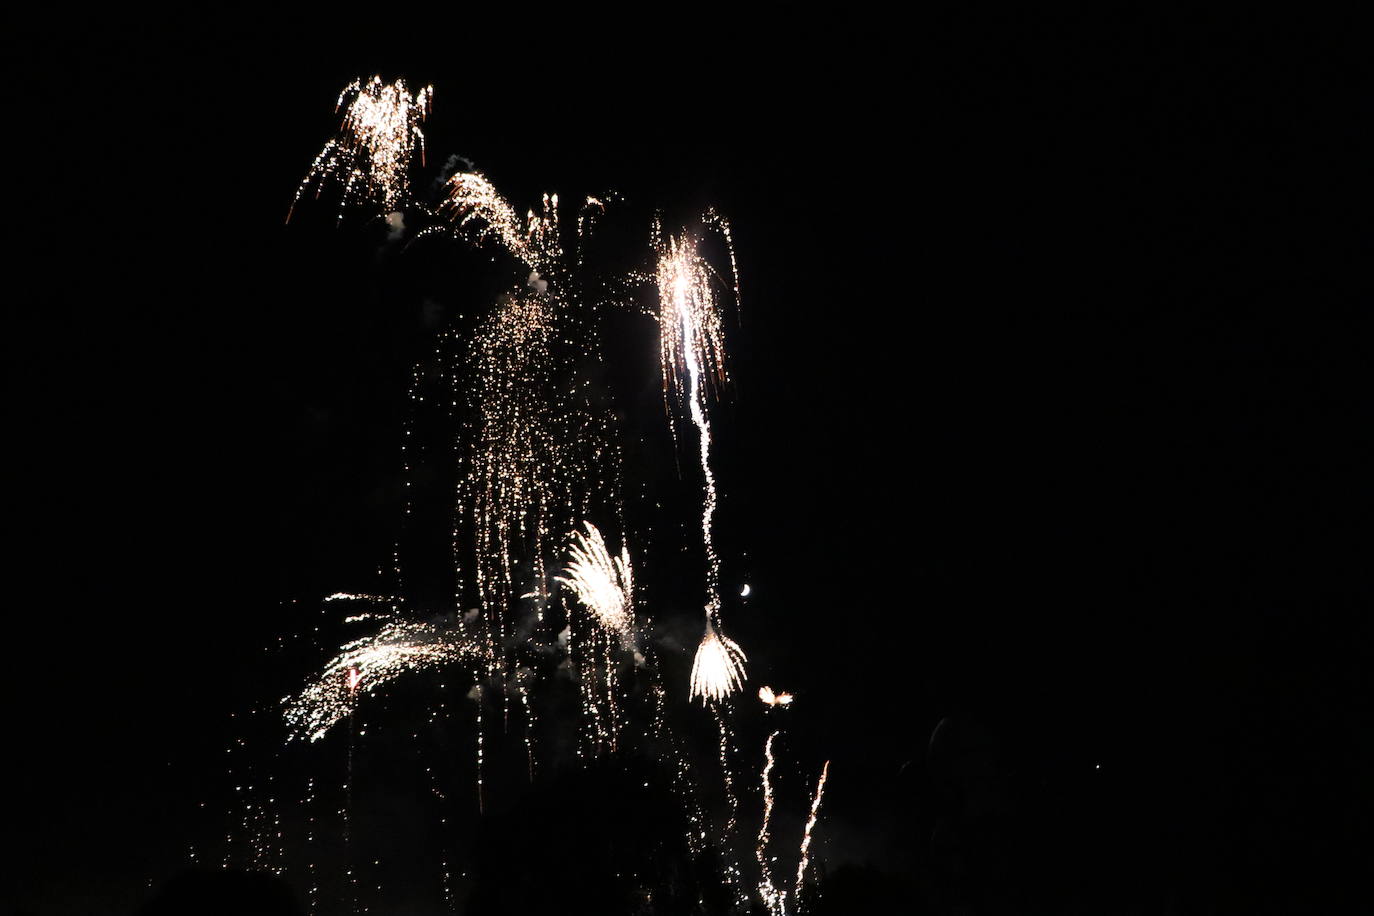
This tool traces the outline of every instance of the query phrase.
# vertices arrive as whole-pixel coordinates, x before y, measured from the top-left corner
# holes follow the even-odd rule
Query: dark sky
[[[627,24],[434,19],[408,9],[353,30],[344,22],[146,22],[35,29],[23,84],[37,104],[21,132],[44,162],[10,181],[36,200],[12,213],[26,254],[7,336],[11,621],[7,756],[18,761],[18,857],[4,871],[18,913],[129,913],[184,865],[186,845],[223,832],[199,804],[223,795],[231,715],[275,697],[262,648],[306,621],[282,601],[317,598],[385,561],[397,504],[397,452],[407,373],[433,335],[433,289],[453,289],[441,311],[472,306],[491,284],[468,259],[424,258],[413,272],[357,225],[334,231],[319,213],[282,225],[296,182],[331,129],[337,89],[371,72],[435,85],[427,183],[450,152],[465,155],[517,201],[611,189],[678,219],[714,204],[734,222],[745,296],[730,355],[736,385],[719,410],[723,553],[756,596],[731,618],[759,677],[797,692],[796,766],[833,759],[824,855],[833,873],[928,912],[1306,912],[1349,902],[1342,881],[1367,868],[1371,836],[1369,486],[1371,325],[1365,288],[1372,116],[1366,63],[1346,38],[1351,24],[1113,19],[824,19],[782,8],[754,23],[715,13],[677,24],[646,7]],[[622,393],[629,424],[662,427],[655,375]]]

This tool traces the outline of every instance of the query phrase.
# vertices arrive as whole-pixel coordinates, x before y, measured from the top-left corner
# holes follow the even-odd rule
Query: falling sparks
[[[493,238],[516,257],[532,268],[546,268],[563,255],[559,235],[558,194],[543,195],[539,213],[531,210],[522,221],[513,206],[502,196],[489,179],[478,173],[463,172],[454,175],[447,182],[446,195],[440,206],[441,213],[451,218],[457,232],[471,234],[478,242]]]
[[[327,663],[320,675],[297,695],[286,699],[285,721],[292,736],[318,740],[334,725],[352,712],[359,696],[369,694],[399,676],[437,668],[454,662],[479,658],[482,653],[478,645],[461,632],[445,626],[430,623],[391,621],[374,635],[352,641],[341,647],[338,654]]]
[[[574,532],[566,576],[555,579],[569,587],[602,627],[618,636],[625,648],[632,648],[634,643],[633,616],[633,577],[628,547],[623,545],[619,557],[612,557],[599,530],[588,521],[585,532]]]
[[[412,94],[402,79],[388,85],[376,76],[367,82],[354,81],[342,91],[336,103],[336,111],[344,111],[338,133],[326,143],[299,185],[287,219],[294,213],[295,206],[313,185],[316,198],[330,182],[340,187],[340,219],[345,207],[372,204],[385,214],[404,205],[409,186],[409,171],[416,151],[424,161],[424,136],[420,125],[429,113],[432,99],[432,86]]]
[[[720,701],[741,688],[744,677],[744,663],[748,658],[736,643],[716,632],[712,624],[708,621],[705,635],[695,655],[690,678],[690,699],[700,697],[704,703],[708,701]]]
[[[790,693],[780,692],[775,694],[771,687],[765,685],[761,687],[758,692],[758,696],[761,701],[770,707],[783,706],[787,706],[791,704],[793,698]]]

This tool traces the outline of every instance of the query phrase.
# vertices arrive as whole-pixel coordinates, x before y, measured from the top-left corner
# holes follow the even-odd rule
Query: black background
[[[17,34],[29,52],[12,139],[39,161],[11,174],[20,279],[8,307],[9,607],[6,752],[18,847],[5,878],[19,913],[131,912],[179,869],[221,786],[231,713],[261,700],[260,649],[302,622],[279,602],[321,595],[387,559],[396,502],[398,440],[408,369],[432,331],[415,290],[390,288],[375,236],[310,219],[282,224],[296,181],[330,130],[337,89],[372,72],[436,86],[427,182],[450,152],[470,158],[516,201],[606,189],[683,216],[712,203],[734,221],[745,294],[719,453],[726,562],[756,595],[730,618],[759,678],[796,691],[802,769],[833,759],[821,850],[838,898],[871,891],[851,912],[1313,912],[1351,902],[1345,882],[1368,869],[1370,842],[1369,352],[1367,261],[1370,94],[1349,23],[1014,19],[824,18],[779,6],[747,23],[707,8],[654,10],[577,24],[529,15],[449,21],[405,8],[358,26],[329,8],[315,21],[65,23]],[[634,423],[658,423],[657,377],[647,374]]]

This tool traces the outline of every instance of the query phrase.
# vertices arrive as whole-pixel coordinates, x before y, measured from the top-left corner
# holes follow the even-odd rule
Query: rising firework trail
[[[622,496],[621,461],[610,410],[585,369],[602,361],[598,319],[602,306],[628,304],[641,283],[655,282],[664,398],[675,438],[690,420],[702,476],[701,534],[704,557],[704,631],[690,670],[689,700],[700,698],[716,718],[728,820],[721,843],[722,879],[744,907],[751,883],[740,872],[739,803],[733,777],[729,698],[744,687],[746,654],[721,628],[720,564],[713,532],[719,492],[711,461],[710,403],[726,384],[723,305],[739,302],[738,272],[728,223],[708,210],[701,229],[720,233],[730,257],[727,278],[699,250],[704,231],[668,238],[656,224],[651,238],[656,272],[587,280],[584,245],[616,196],[587,197],[564,233],[557,194],[543,194],[532,207],[516,206],[469,164],[445,181],[442,199],[433,210],[409,198],[412,167],[425,153],[424,124],[433,93],[375,79],[347,86],[339,98],[340,128],[311,165],[292,202],[330,190],[339,197],[339,219],[350,206],[388,215],[401,206],[430,223],[416,238],[437,233],[502,254],[492,260],[508,273],[506,291],[471,325],[454,325],[440,334],[433,364],[441,367],[433,391],[417,363],[411,389],[412,407],[426,400],[446,410],[457,486],[451,534],[454,586],[454,615],[425,622],[401,617],[408,593],[402,574],[402,540],[396,541],[390,595],[337,593],[326,601],[360,601],[374,605],[345,619],[375,628],[373,635],[347,642],[298,693],[283,700],[290,739],[317,740],[346,718],[350,734],[347,797],[352,793],[353,720],[368,696],[403,675],[460,665],[475,679],[467,699],[474,700],[477,808],[482,808],[489,765],[505,756],[491,740],[515,712],[523,722],[527,774],[536,777],[536,748],[576,747],[577,757],[617,751],[618,736],[648,737],[666,755],[671,783],[687,814],[686,850],[695,858],[707,852],[710,826],[686,753],[665,720],[665,692],[646,626],[637,630],[635,585]],[[566,720],[579,730],[577,742],[535,740],[540,683],[557,665],[581,694],[581,717]],[[789,892],[778,887],[767,852],[772,828],[775,730],[765,746],[763,823],[759,835],[760,895],[772,916],[784,916]],[[821,774],[802,846],[799,889],[829,765]],[[652,728],[627,728],[628,711],[652,709]],[[786,706],[792,697],[764,687],[758,695],[769,707]],[[442,808],[448,794],[428,766],[430,792]],[[453,903],[448,857],[442,854],[443,895]],[[596,519],[619,540],[617,554],[588,519]],[[408,437],[402,449],[407,488],[414,453]],[[348,862],[349,899],[356,905],[358,879]],[[347,847],[351,801],[341,811]],[[539,717],[548,733],[562,717]],[[646,684],[649,695],[638,698],[632,688]]]
[[[706,626],[706,633],[695,655],[690,677],[690,696],[701,697],[703,703],[710,701],[722,701],[742,687],[747,657],[737,644],[716,632],[713,623],[708,619]]]
[[[336,112],[343,110],[339,131],[324,145],[298,187],[287,217],[288,222],[302,196],[312,187],[317,198],[328,184],[340,188],[339,220],[346,206],[374,205],[382,214],[397,209],[407,201],[412,160],[417,152],[424,163],[424,136],[421,125],[430,111],[433,89],[428,86],[412,95],[403,79],[387,85],[378,75],[365,83],[358,79],[344,88],[336,103]]]
[[[767,857],[767,848],[770,837],[770,822],[774,800],[770,777],[774,764],[773,743],[780,732],[774,731],[767,739],[765,745],[765,764],[761,778],[764,807],[761,826],[756,845],[756,857],[760,870],[759,892],[770,913],[776,916],[786,916],[785,892],[780,892],[774,885],[771,866]]]
[[[801,894],[805,873],[809,863],[809,850],[812,840],[812,835],[817,819],[828,775],[829,760],[824,763],[815,792],[800,848],[800,858],[796,877],[795,892],[799,899]]]

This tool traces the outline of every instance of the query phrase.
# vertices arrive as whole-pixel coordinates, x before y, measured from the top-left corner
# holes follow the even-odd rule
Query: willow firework
[[[717,633],[713,625],[708,621],[705,634],[697,650],[691,671],[689,696],[693,698],[700,697],[702,702],[723,700],[743,686],[747,656],[735,642]]]
[[[340,220],[346,206],[370,203],[385,213],[405,204],[409,188],[410,169],[416,152],[424,161],[424,136],[421,125],[429,112],[433,93],[429,86],[413,94],[401,78],[390,84],[375,76],[367,82],[357,80],[345,87],[338,97],[335,109],[344,111],[338,133],[327,142],[315,159],[298,187],[287,217],[288,222],[296,205],[313,185],[316,198],[329,183],[340,187]]]

